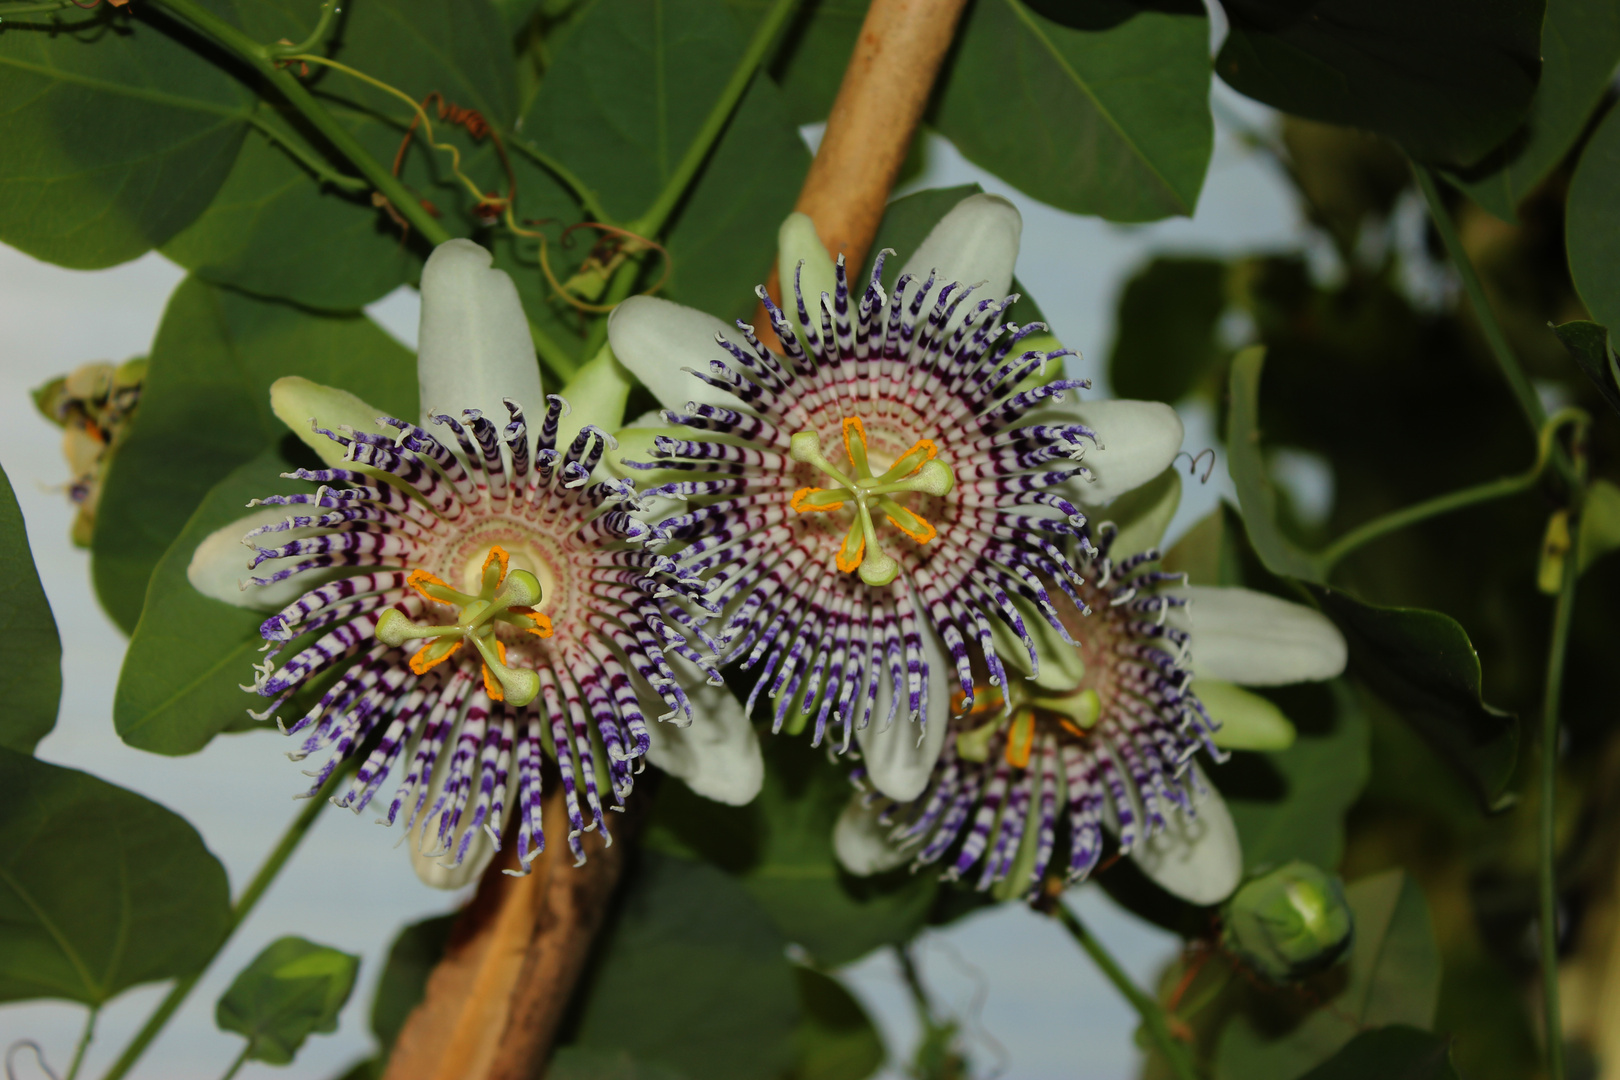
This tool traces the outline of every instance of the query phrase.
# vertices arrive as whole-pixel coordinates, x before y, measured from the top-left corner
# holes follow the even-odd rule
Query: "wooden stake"
[[[892,188],[904,162],[966,0],[873,0],[833,105],[823,137],[794,209],[810,216],[823,244],[833,256],[843,252],[853,273],[859,271],[877,231]],[[753,321],[768,345],[778,346],[762,304]],[[782,291],[774,265],[766,288],[779,303]]]

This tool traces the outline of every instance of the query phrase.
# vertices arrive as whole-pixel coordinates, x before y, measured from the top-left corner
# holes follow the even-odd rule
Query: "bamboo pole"
[[[820,241],[834,257],[842,252],[855,272],[863,265],[967,0],[874,0],[867,14],[827,122],[826,129],[794,208],[812,218]],[[767,287],[774,300],[781,300],[778,272],[773,266]],[[770,325],[762,306],[754,319],[756,327],[769,335]],[[770,334],[767,344],[778,344]]]

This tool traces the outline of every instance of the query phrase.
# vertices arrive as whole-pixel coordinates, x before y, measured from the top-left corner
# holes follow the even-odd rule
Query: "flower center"
[[[1004,750],[1005,761],[1016,768],[1028,768],[1038,723],[1053,723],[1072,736],[1084,739],[1101,717],[1101,699],[1097,691],[1091,687],[1077,688],[1070,693],[1032,697],[1013,686],[1011,710],[1005,708],[1001,687],[976,684],[973,706],[963,713],[966,697],[959,692],[953,696],[953,713],[968,725],[988,716],[989,720],[956,735],[959,757],[969,761],[984,762],[989,759],[992,739],[1005,723],[1007,732]]]
[[[459,591],[425,570],[413,569],[406,582],[426,599],[458,610],[454,624],[416,623],[396,607],[387,609],[377,623],[375,636],[385,644],[396,648],[413,639],[429,639],[410,660],[411,670],[420,676],[457,653],[464,641],[470,642],[482,657],[485,688],[490,697],[520,707],[529,704],[539,692],[539,677],[533,670],[506,665],[506,646],[496,638],[497,624],[506,623],[545,639],[553,634],[550,618],[533,610],[543,597],[541,582],[534,573],[519,568],[508,572],[509,555],[502,547],[493,544],[482,563],[476,595]]]
[[[857,570],[867,585],[880,586],[890,584],[899,573],[899,563],[880,548],[873,513],[881,513],[893,526],[919,544],[926,544],[938,534],[929,522],[891,497],[912,491],[942,497],[954,487],[954,473],[947,463],[939,459],[936,445],[929,439],[920,440],[879,475],[874,475],[868,459],[867,436],[859,416],[842,419],[843,439],[853,477],[834,466],[823,453],[818,433],[807,430],[792,435],[790,455],[794,461],[811,464],[837,484],[828,488],[807,487],[796,491],[789,504],[799,513],[828,513],[841,509],[849,500],[854,502],[854,516],[835,559],[840,572]]]

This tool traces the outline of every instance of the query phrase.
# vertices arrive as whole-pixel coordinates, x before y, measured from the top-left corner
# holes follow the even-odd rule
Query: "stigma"
[[[532,702],[540,690],[539,675],[533,670],[508,664],[506,645],[497,638],[497,626],[504,624],[545,639],[553,635],[550,618],[533,610],[543,597],[539,578],[522,569],[508,571],[508,553],[497,544],[491,547],[481,569],[480,589],[476,596],[459,591],[424,569],[412,570],[406,583],[431,602],[457,609],[453,623],[417,623],[398,608],[388,608],[376,624],[376,639],[393,648],[415,638],[428,640],[410,659],[410,669],[421,676],[459,651],[464,641],[470,643],[482,657],[485,688],[490,698],[519,708]]]
[[[794,461],[809,464],[831,479],[836,486],[800,488],[789,502],[798,513],[831,513],[853,504],[852,521],[834,560],[842,572],[858,571],[863,582],[874,587],[888,585],[899,575],[899,563],[880,546],[873,514],[881,514],[890,524],[918,544],[926,544],[938,534],[932,523],[894,498],[912,492],[943,497],[953,489],[956,477],[948,464],[939,458],[934,441],[920,439],[885,471],[875,476],[868,458],[867,439],[863,422],[859,416],[842,418],[843,441],[853,476],[836,467],[824,454],[819,434],[808,429],[792,435],[790,455]]]

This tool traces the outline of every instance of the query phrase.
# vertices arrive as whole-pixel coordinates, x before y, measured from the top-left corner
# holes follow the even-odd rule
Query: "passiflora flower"
[[[977,868],[979,889],[1010,879],[1011,891],[1035,889],[1046,876],[1061,829],[1068,838],[1067,880],[1080,882],[1099,864],[1105,827],[1117,833],[1120,848],[1164,888],[1196,904],[1214,904],[1232,893],[1242,875],[1241,846],[1231,816],[1194,757],[1201,749],[1219,762],[1223,745],[1259,748],[1287,745],[1293,729],[1270,703],[1231,684],[1270,685],[1335,677],[1346,664],[1346,643],[1331,622],[1312,609],[1242,588],[1191,587],[1158,568],[1157,542],[1179,499],[1179,480],[1168,472],[1125,529],[1107,521],[1097,529],[1094,548],[1077,547],[1082,583],[1054,600],[1074,646],[1050,640],[1042,667],[1002,691],[987,687],[952,719],[947,736],[922,754],[890,732],[875,733],[854,776],[859,790],[835,829],[835,849],[847,869],[867,875],[912,861],[916,867],[946,860],[944,877],[958,879]],[[1209,702],[1200,699],[1202,685],[1214,689]]]
[[[1007,665],[1039,667],[1041,625],[1064,637],[1052,590],[1079,598],[1082,570],[1064,541],[1090,549],[1082,506],[1106,501],[1161,473],[1179,449],[1182,427],[1173,410],[1158,403],[1072,400],[1084,381],[1043,377],[1067,355],[1039,323],[1018,327],[1004,320],[1022,221],[1010,202],[978,194],[955,206],[905,264],[891,292],[882,283],[883,252],[865,283],[851,286],[843,260],[830,259],[805,215],[791,215],[780,232],[781,278],[792,299],[784,313],[759,289],[783,352],[770,352],[747,324],[732,328],[703,313],[648,296],[624,301],[610,318],[609,337],[616,354],[666,406],[659,421],[621,432],[623,467],[650,475],[646,495],[676,501],[655,527],[655,542],[683,574],[703,577],[718,661],[751,673],[750,710],[763,693],[775,701],[774,728],[796,730],[812,722],[818,744],[832,723],[841,748],[877,729],[902,728],[919,761],[942,742],[955,684],[960,711],[980,707],[984,686],[1004,687]]]
[[[419,829],[413,857],[424,880],[451,887],[475,875],[497,848],[509,805],[518,818],[518,855],[524,870],[544,842],[540,819],[542,755],[556,758],[570,822],[569,845],[581,859],[580,834],[604,824],[605,798],[622,804],[660,719],[689,724],[701,713],[683,687],[704,682],[701,657],[683,642],[692,617],[679,601],[691,576],[647,551],[633,483],[599,474],[596,467],[622,414],[628,384],[605,350],[560,396],[546,397],[516,289],[483,248],[461,239],[437,247],[423,270],[419,364],[421,418],[382,417],[355,396],[300,379],[282,379],[272,389],[272,407],[331,467],[286,474],[321,486],[314,494],[267,495],[254,514],[214,534],[195,552],[189,578],[200,591],[232,603],[275,610],[260,630],[269,651],[250,689],[271,700],[263,718],[322,675],[332,679],[313,707],[283,729],[299,740],[294,759],[329,750],[311,793],[375,734],[376,741],[337,803],[361,811],[398,764],[404,776],[382,819]],[[289,641],[310,642],[289,659],[279,656]],[[734,788],[750,783],[745,761],[731,781]]]

